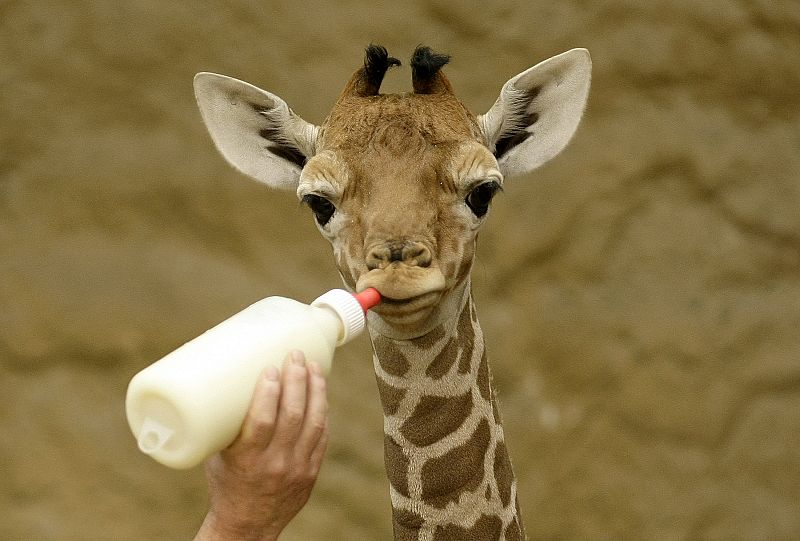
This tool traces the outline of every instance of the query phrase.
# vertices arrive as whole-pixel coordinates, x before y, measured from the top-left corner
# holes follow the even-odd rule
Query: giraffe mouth
[[[357,281],[357,291],[362,291],[370,287],[376,288],[380,293],[386,306],[408,305],[417,304],[424,299],[431,299],[440,297],[445,288],[445,277],[437,267],[421,267],[401,265],[393,265],[382,269],[374,269],[362,275]]]
[[[435,304],[441,295],[441,292],[436,291],[426,293],[408,298],[399,299],[383,296],[381,298],[381,303],[384,308],[395,309],[402,309],[406,310],[417,307],[422,308]]]
[[[383,296],[381,303],[372,310],[386,322],[392,325],[412,326],[424,320],[438,304],[442,295],[442,291],[433,291],[409,298],[397,299]]]

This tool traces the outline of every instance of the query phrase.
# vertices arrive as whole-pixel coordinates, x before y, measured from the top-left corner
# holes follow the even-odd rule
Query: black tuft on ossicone
[[[379,45],[370,44],[365,51],[364,67],[362,83],[359,90],[362,95],[377,95],[386,72],[392,67],[402,65],[398,59],[389,56],[386,48]]]
[[[412,76],[412,80],[415,93],[423,94],[433,92],[437,84],[437,77],[440,69],[450,61],[449,55],[434,52],[430,47],[420,45],[415,50],[411,58]]]

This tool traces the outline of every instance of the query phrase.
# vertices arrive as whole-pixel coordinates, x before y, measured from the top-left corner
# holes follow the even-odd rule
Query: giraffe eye
[[[329,200],[321,196],[313,194],[309,194],[302,197],[302,202],[308,205],[312,211],[318,224],[323,227],[328,223],[335,212],[336,208]]]
[[[502,187],[496,182],[486,182],[477,186],[470,191],[465,200],[466,204],[478,218],[483,217],[488,211],[490,202],[496,193]]]

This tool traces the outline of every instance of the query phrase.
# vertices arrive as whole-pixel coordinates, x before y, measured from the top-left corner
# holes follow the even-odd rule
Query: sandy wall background
[[[255,300],[275,293],[307,301],[339,283],[328,247],[292,194],[272,192],[232,171],[215,151],[194,104],[191,81],[195,71],[216,71],[248,80],[281,96],[309,121],[320,123],[371,41],[405,60],[420,42],[454,55],[447,72],[462,99],[477,113],[487,110],[505,80],[546,57],[579,45],[591,49],[595,75],[586,117],[570,148],[539,172],[509,183],[483,233],[473,280],[519,482],[521,506],[531,539],[800,539],[800,27],[800,4],[792,0],[443,2],[154,1],[104,2],[41,0],[0,2],[0,538],[7,540],[190,539],[203,519],[206,500],[203,471],[172,472],[139,453],[124,421],[123,398],[128,379],[144,366]],[[391,530],[388,488],[382,466],[381,417],[366,339],[341,350],[331,381],[333,439],[314,496],[283,539],[389,539]],[[389,73],[384,91],[410,89],[408,66]]]

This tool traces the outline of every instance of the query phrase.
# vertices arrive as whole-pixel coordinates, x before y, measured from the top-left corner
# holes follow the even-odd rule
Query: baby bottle
[[[228,446],[238,434],[250,403],[259,375],[270,364],[279,368],[291,350],[301,350],[308,361],[317,363],[325,374],[329,372],[335,348],[347,342],[362,332],[365,325],[365,311],[381,302],[379,293],[371,288],[357,295],[338,289],[328,291],[308,305],[283,297],[269,297],[255,303],[175,350],[135,375],[128,386],[126,401],[127,420],[141,450],[166,466],[182,469],[193,467],[214,453]]]

